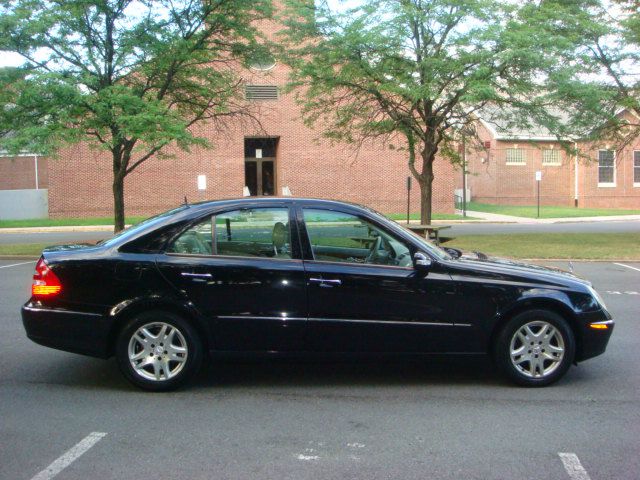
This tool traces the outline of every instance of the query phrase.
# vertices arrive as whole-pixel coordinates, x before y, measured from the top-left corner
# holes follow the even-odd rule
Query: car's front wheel
[[[498,336],[495,347],[495,358],[498,365],[507,376],[516,383],[525,386],[546,386],[558,380],[566,373],[574,359],[575,351],[575,337],[569,325],[561,316],[553,312],[545,310],[530,310],[519,314],[509,320]]]
[[[202,344],[196,331],[186,320],[172,313],[159,311],[141,313],[131,319],[121,331],[116,343],[116,355],[119,366],[126,378],[138,387],[153,391],[166,391],[176,389],[190,379],[200,366],[202,355]]]

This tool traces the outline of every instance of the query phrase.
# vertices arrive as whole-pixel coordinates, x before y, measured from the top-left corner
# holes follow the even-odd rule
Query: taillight
[[[32,292],[32,296],[38,298],[50,298],[60,293],[63,288],[59,279],[46,263],[42,256],[37,263],[35,269],[35,274],[33,275]]]

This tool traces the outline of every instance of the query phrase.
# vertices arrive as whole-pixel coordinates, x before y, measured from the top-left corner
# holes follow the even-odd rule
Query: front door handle
[[[338,286],[342,284],[342,281],[339,279],[330,279],[314,278],[310,278],[309,281],[311,283],[315,283],[319,284],[319,286],[323,287],[327,287]]]
[[[212,277],[214,276],[209,273],[197,273],[181,272],[180,275],[184,276],[182,277],[192,278],[194,282],[204,282],[206,277],[207,278],[214,278]]]

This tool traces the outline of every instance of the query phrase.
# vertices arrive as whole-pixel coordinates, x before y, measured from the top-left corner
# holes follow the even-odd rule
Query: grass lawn
[[[41,253],[44,248],[52,244],[38,243],[34,244],[0,244],[0,255],[14,256],[29,256],[38,257]]]
[[[584,208],[579,208],[560,206],[540,206],[540,218],[569,218],[599,216],[624,215],[640,214],[640,210],[606,209]],[[468,210],[482,212],[533,218],[537,218],[537,206],[515,206],[487,204],[472,202],[468,202]]]
[[[594,233],[559,233],[555,234],[512,234],[480,235],[461,236],[449,241],[443,245],[470,251],[479,251],[489,255],[517,258],[546,258],[569,259],[597,259],[640,260],[640,233],[610,233],[606,234]]]
[[[0,220],[0,228],[42,227],[59,226],[82,226],[105,225],[113,225],[114,222],[113,217],[88,217],[84,218],[72,218],[50,219],[36,219],[14,220]],[[142,216],[132,216],[126,218],[126,224],[134,224],[143,220],[148,217]]]

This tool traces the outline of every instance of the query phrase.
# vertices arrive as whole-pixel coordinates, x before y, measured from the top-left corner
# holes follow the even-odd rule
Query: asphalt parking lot
[[[361,363],[322,363],[283,361],[210,364],[189,389],[167,394],[146,394],[131,387],[120,375],[115,362],[93,359],[41,347],[26,339],[18,311],[28,295],[34,262],[0,260],[0,479],[149,479],[172,478],[195,479],[549,479],[639,479],[640,471],[640,263],[575,263],[575,272],[592,280],[607,302],[617,324],[606,354],[573,367],[560,383],[540,390],[515,387],[500,379],[488,361],[380,361]]]

